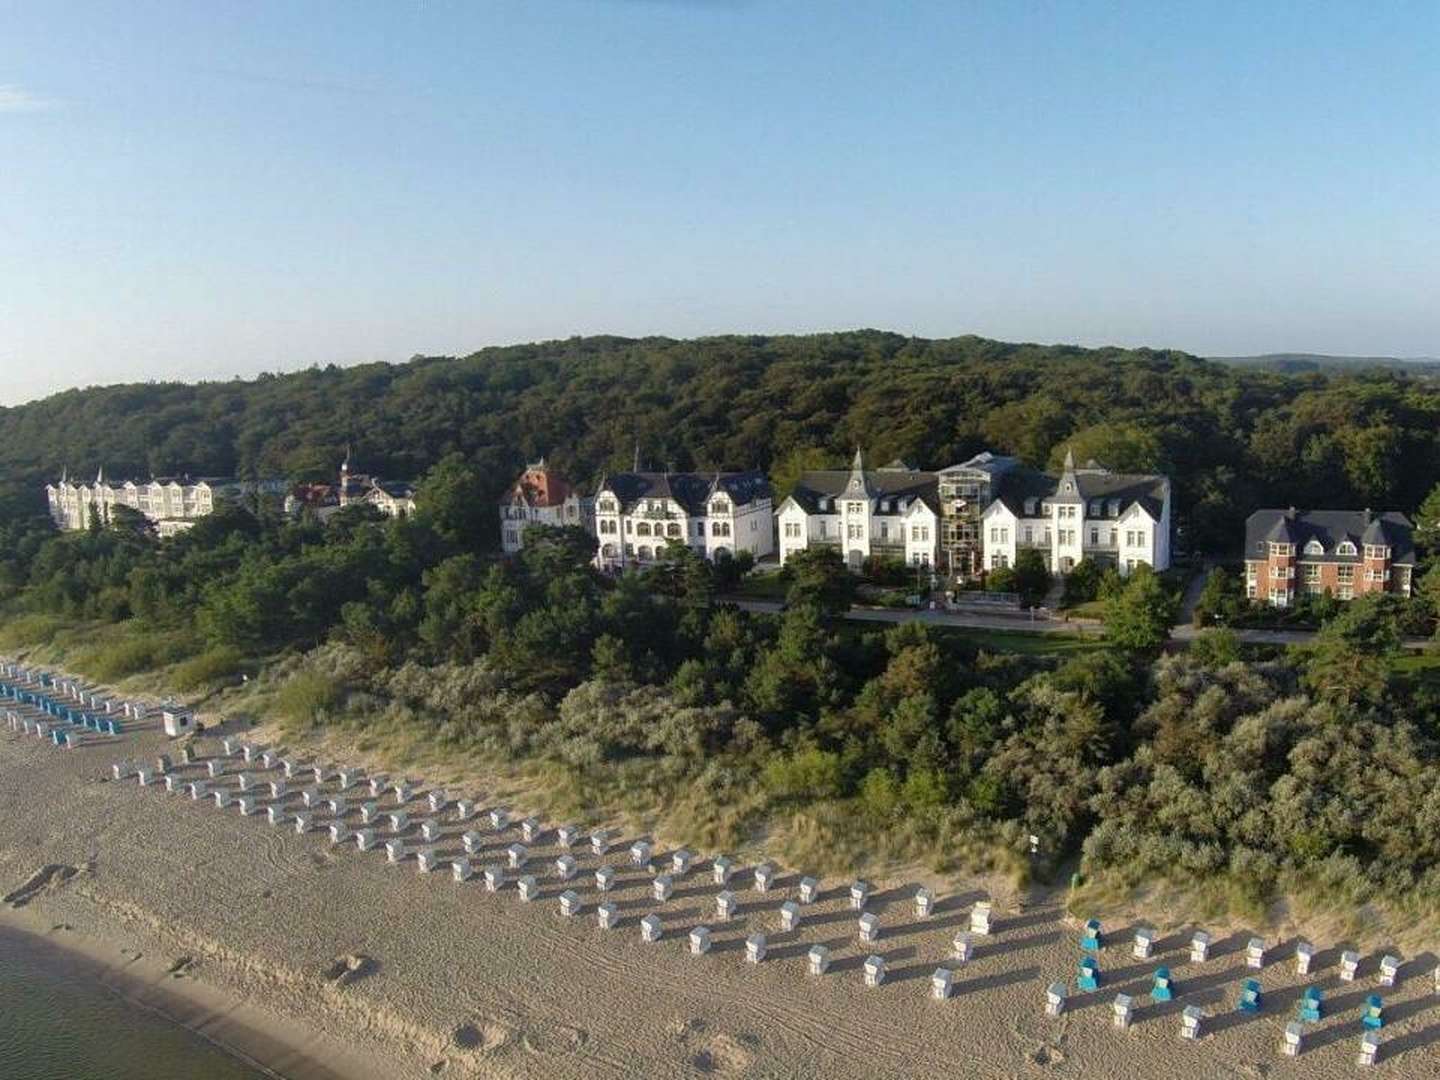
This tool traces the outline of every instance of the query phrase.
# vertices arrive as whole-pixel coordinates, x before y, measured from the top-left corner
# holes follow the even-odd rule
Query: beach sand
[[[708,860],[701,860],[663,905],[651,899],[650,879],[619,846],[603,859],[620,873],[609,899],[621,908],[621,927],[607,932],[595,925],[594,855],[577,844],[578,876],[562,884],[551,869],[560,850],[551,831],[533,845],[527,871],[540,879],[541,899],[522,904],[512,886],[490,895],[478,879],[456,884],[445,861],[435,873],[418,874],[414,859],[389,866],[382,848],[361,854],[352,842],[333,848],[322,830],[300,835],[205,801],[107,778],[113,760],[148,758],[175,747],[153,730],[68,751],[0,730],[0,895],[23,893],[3,906],[5,921],[81,953],[126,993],[283,1074],[294,1078],[756,1076],[828,1078],[937,1075],[1149,1078],[1171,1076],[1338,1078],[1353,1075],[1360,1039],[1359,1010],[1368,993],[1383,993],[1388,1017],[1379,1072],[1396,1078],[1440,1076],[1440,996],[1434,992],[1434,956],[1410,958],[1397,988],[1376,987],[1378,956],[1367,955],[1356,983],[1338,981],[1338,949],[1323,948],[1311,977],[1296,976],[1290,947],[1274,940],[1262,973],[1245,969],[1245,932],[1220,933],[1208,963],[1188,963],[1188,927],[1162,928],[1154,959],[1132,959],[1129,928],[1115,927],[1099,962],[1106,979],[1098,993],[1073,994],[1062,1017],[1044,1016],[1045,987],[1053,981],[1073,982],[1079,935],[1061,916],[1059,893],[997,908],[997,932],[977,941],[974,959],[956,970],[954,997],[931,1000],[930,973],[950,960],[951,942],[981,891],[963,882],[937,894],[937,911],[918,921],[904,882],[877,882],[869,909],[881,915],[882,938],[861,946],[843,881],[828,880],[797,932],[780,933],[778,905],[794,896],[796,875],[782,870],[775,890],[757,894],[747,873],[736,874],[739,918],[717,923]],[[1325,989],[1328,1016],[1309,1029],[1301,1058],[1281,1057],[1282,1032],[1305,985]],[[1234,1010],[1240,980],[1254,973],[1265,985],[1265,1008],[1256,1016]],[[1179,1039],[1181,1009],[1193,1003],[1207,1010],[1205,1036],[1196,1043]],[[1179,992],[1172,1003],[1149,1003],[1150,972],[1169,965]],[[1111,1001],[1119,991],[1136,995],[1135,1025],[1126,1032],[1111,1027]],[[880,988],[865,988],[859,967],[872,951],[886,957],[890,975]],[[832,948],[832,971],[819,979],[807,974],[805,952],[817,942]],[[686,938],[696,924],[710,925],[716,944],[706,957],[690,956]],[[745,963],[744,939],[757,931],[768,934],[769,956],[759,966]],[[642,944],[637,920],[655,910],[665,921],[662,942]],[[447,813],[439,852],[459,854],[462,826]],[[555,897],[568,886],[582,895],[584,912],[565,919]],[[513,827],[472,860],[478,871],[518,837]],[[412,802],[413,823],[430,816]],[[351,791],[353,828],[360,796]]]

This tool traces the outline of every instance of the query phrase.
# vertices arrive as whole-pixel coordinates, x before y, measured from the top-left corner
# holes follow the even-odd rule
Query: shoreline
[[[108,989],[179,1024],[263,1072],[291,1080],[423,1080],[427,1077],[572,1080],[645,1076],[771,1075],[828,1080],[951,1072],[963,1060],[976,1080],[1104,1072],[1115,1080],[1149,1080],[1185,1057],[1188,1072],[1339,1080],[1354,1068],[1355,1016],[1379,958],[1368,956],[1363,984],[1344,989],[1335,982],[1335,949],[1317,963],[1334,1008],[1298,1062],[1276,1052],[1289,1003],[1312,978],[1295,973],[1285,937],[1270,936],[1264,979],[1272,1007],[1251,1017],[1230,1010],[1247,934],[1217,926],[1213,958],[1199,965],[1187,961],[1188,930],[1162,924],[1153,961],[1136,964],[1122,923],[1109,926],[1103,989],[1075,996],[1060,1019],[1043,1015],[1044,987],[1074,972],[1075,930],[1055,893],[997,902],[998,929],[975,942],[974,957],[956,965],[951,944],[975,900],[994,895],[973,882],[937,883],[934,913],[923,919],[912,910],[913,882],[876,878],[869,906],[885,925],[878,943],[858,940],[844,877],[829,877],[795,929],[782,928],[777,908],[798,879],[787,870],[767,897],[739,878],[733,919],[712,915],[720,885],[696,865],[663,902],[653,894],[651,872],[631,865],[622,841],[604,858],[577,846],[582,917],[569,919],[557,908],[562,884],[544,870],[561,852],[552,833],[535,838],[528,863],[542,877],[538,902],[523,903],[512,888],[492,896],[478,880],[459,881],[329,841],[318,829],[303,834],[157,788],[110,780],[110,762],[167,751],[173,744],[151,728],[65,751],[0,730],[0,891],[14,888],[19,910],[0,904],[0,933],[19,928],[68,964],[87,965]],[[1400,987],[1387,993],[1386,1070],[1397,1079],[1432,1075],[1440,1053],[1440,1006],[1422,957],[1411,955]],[[1175,1003],[1139,1005],[1133,1030],[1117,1032],[1108,1011],[1115,992],[1145,996],[1156,963],[1171,964],[1181,989]],[[618,906],[620,929],[598,928],[589,877],[605,858],[617,875],[606,899]],[[1188,1045],[1178,1042],[1178,1009],[1193,1002],[1205,1008],[1215,1031]],[[446,817],[437,845],[445,859],[459,855],[464,823]],[[500,861],[514,837],[486,831],[476,861]],[[714,949],[702,959],[685,947],[688,929],[709,922]],[[866,987],[860,966],[872,952],[888,965],[883,987]],[[638,920],[649,911],[664,914],[663,941],[642,942]],[[834,963],[823,978],[808,973],[805,958],[814,944],[828,949]],[[929,980],[943,966],[955,977],[950,1001],[935,1001]],[[746,962],[746,939],[757,932],[770,938],[764,964]]]
[[[152,1014],[182,1028],[264,1076],[280,1080],[380,1080],[380,1073],[339,1072],[321,1063],[317,1055],[348,1057],[348,1052],[321,1036],[303,1033],[299,1025],[219,987],[193,978],[176,977],[164,962],[123,945],[86,935],[67,925],[51,926],[35,912],[0,906],[0,940],[7,936],[23,941],[22,947],[44,956],[47,967],[87,977],[130,1006]]]

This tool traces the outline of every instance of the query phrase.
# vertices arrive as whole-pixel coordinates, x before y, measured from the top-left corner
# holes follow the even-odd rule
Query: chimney
[[[1362,512],[1363,523],[1367,526],[1371,523],[1372,517],[1372,513],[1371,508],[1365,507]]]
[[[1294,521],[1297,515],[1297,509],[1292,504],[1285,513],[1286,520]]]

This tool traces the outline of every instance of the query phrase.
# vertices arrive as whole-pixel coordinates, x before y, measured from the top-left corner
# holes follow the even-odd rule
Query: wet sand
[[[652,900],[650,873],[629,866],[627,836],[602,860],[620,873],[609,899],[620,907],[621,926],[607,932],[596,925],[594,868],[603,861],[577,844],[578,876],[562,883],[552,868],[562,850],[550,828],[532,845],[526,870],[539,878],[540,899],[522,904],[512,886],[487,894],[477,874],[520,837],[442,815],[441,868],[421,875],[413,858],[390,866],[381,847],[365,854],[318,831],[303,834],[181,795],[107,778],[113,760],[150,757],[174,747],[153,729],[69,751],[0,730],[0,895],[10,894],[45,866],[64,867],[6,909],[6,920],[91,956],[188,1019],[191,1026],[291,1077],[591,1077],[720,1075],[806,1077],[962,1075],[978,1077],[1350,1076],[1360,1047],[1360,1008],[1368,993],[1383,993],[1388,1017],[1380,1070],[1398,1078],[1440,1074],[1440,996],[1434,992],[1434,956],[1409,958],[1397,988],[1376,987],[1378,956],[1367,955],[1356,983],[1338,981],[1338,949],[1323,947],[1311,977],[1295,975],[1291,944],[1272,941],[1263,972],[1245,968],[1245,931],[1220,932],[1208,963],[1188,963],[1189,927],[1161,927],[1153,959],[1131,957],[1129,927],[1115,927],[1099,960],[1106,979],[1097,993],[1073,993],[1062,1017],[1044,1015],[1045,987],[1055,981],[1073,982],[1079,933],[1062,918],[1057,895],[997,908],[997,927],[963,967],[951,959],[951,941],[984,891],[967,882],[951,882],[930,919],[917,919],[904,882],[877,882],[868,909],[880,915],[882,938],[874,945],[859,944],[844,881],[828,880],[796,932],[780,932],[778,905],[795,896],[796,875],[782,870],[774,890],[758,894],[747,871],[735,875],[739,917],[718,923],[709,860],[701,857],[664,904]],[[1305,985],[1324,988],[1328,1015],[1310,1028],[1299,1060],[1280,1056],[1282,1032]],[[474,881],[453,881],[447,859],[461,853],[460,833],[479,827],[486,838]],[[1265,1008],[1257,1015],[1235,1011],[1240,980],[1253,974],[1265,985]],[[1151,972],[1162,963],[1171,967],[1178,991],[1174,1002],[1150,1003]],[[1126,1032],[1111,1026],[1111,1000],[1120,992],[1136,995],[1135,1025]],[[1199,1042],[1180,1040],[1180,1011],[1194,1003],[1208,1014]],[[930,974],[940,965],[954,966],[955,994],[947,1002],[930,998]],[[871,952],[884,956],[890,973],[880,988],[864,987],[860,967]],[[685,935],[698,924],[711,926],[715,947],[704,957],[690,956]],[[830,974],[809,976],[805,955],[813,943],[832,948]],[[758,931],[768,935],[769,955],[759,966],[745,962],[744,938]],[[637,920],[654,910],[664,919],[664,939],[642,944]],[[557,896],[568,886],[585,904],[577,918],[561,916]],[[410,804],[409,844],[417,846],[425,787]],[[356,826],[361,793],[351,790],[347,823]],[[299,809],[298,778],[284,804]]]

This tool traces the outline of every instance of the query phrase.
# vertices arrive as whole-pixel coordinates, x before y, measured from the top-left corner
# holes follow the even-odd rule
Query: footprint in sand
[[[569,1025],[561,1024],[545,1030],[527,1029],[522,1033],[521,1042],[525,1049],[532,1054],[547,1055],[556,1055],[576,1052],[588,1042],[589,1035],[585,1030]]]
[[[742,1042],[743,1037],[739,1039],[724,1035],[719,1035],[710,1041],[705,1048],[691,1058],[690,1063],[698,1071],[705,1074],[718,1074],[740,1072],[748,1068],[754,1063],[755,1057]],[[745,1041],[755,1042],[752,1037]]]

